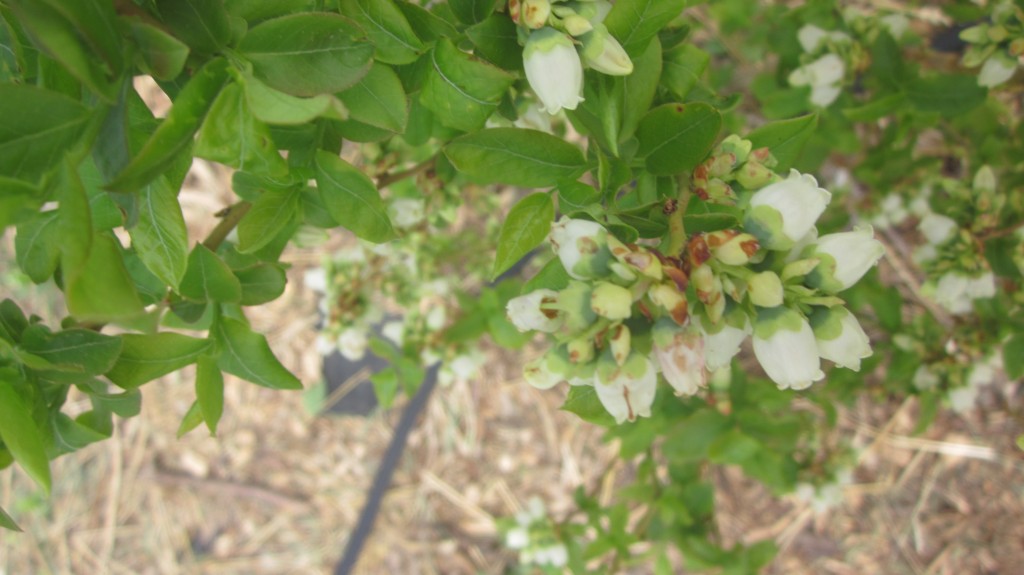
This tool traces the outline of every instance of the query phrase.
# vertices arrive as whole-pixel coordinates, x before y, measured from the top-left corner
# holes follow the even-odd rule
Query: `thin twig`
[[[430,169],[434,166],[436,157],[433,156],[408,169],[396,172],[382,174],[377,179],[377,188],[383,188],[389,185]]]
[[[239,223],[252,207],[251,203],[246,201],[242,201],[226,208],[218,214],[222,219],[202,243],[206,247],[212,251],[216,251],[229,234]]]

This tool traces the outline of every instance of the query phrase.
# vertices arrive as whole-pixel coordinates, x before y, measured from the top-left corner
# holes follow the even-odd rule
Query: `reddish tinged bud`
[[[675,267],[664,267],[663,270],[664,275],[671,279],[680,292],[685,292],[686,289],[689,283],[689,279],[683,271]]]
[[[751,157],[759,163],[766,164],[771,156],[769,148],[765,147],[761,147],[763,148],[758,148],[751,151]]]
[[[709,247],[704,234],[700,234],[693,237],[689,242],[687,248],[688,261],[692,269],[700,266],[711,258],[711,251]]]
[[[509,13],[513,22],[518,24],[520,19],[520,0],[509,0],[508,5]]]

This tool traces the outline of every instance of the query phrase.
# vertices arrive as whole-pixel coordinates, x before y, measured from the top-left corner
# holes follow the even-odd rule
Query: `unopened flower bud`
[[[567,15],[562,19],[562,23],[567,33],[575,37],[583,35],[593,30],[593,24],[587,19],[577,14],[573,13]]]
[[[706,162],[707,168],[707,172],[710,177],[721,178],[731,173],[734,167],[738,164],[736,156],[732,153],[728,152],[722,152],[713,156]]]
[[[714,283],[714,273],[710,266],[706,265],[701,265],[692,271],[690,277],[691,282],[699,293],[702,292],[709,292],[713,289]]]
[[[759,245],[756,238],[750,234],[739,232],[735,230],[721,230],[707,234],[706,241],[711,251],[712,256],[727,265],[742,266],[749,262],[751,257],[758,251]]]
[[[984,63],[978,75],[978,85],[990,88],[998,86],[1010,80],[1015,73],[1018,66],[1017,61],[1009,56],[1003,50],[996,50]]]
[[[753,160],[749,160],[741,166],[735,175],[736,180],[746,189],[751,190],[762,188],[778,178],[775,172],[762,164]]]
[[[631,317],[632,295],[629,289],[607,282],[600,282],[594,287],[591,297],[591,308],[597,315],[615,321]]]
[[[598,223],[585,220],[563,218],[551,227],[550,240],[557,253],[562,264],[569,275],[575,279],[589,279],[607,276],[609,270],[608,266],[613,257],[608,247],[608,232]]]
[[[820,368],[820,360],[814,334],[807,320],[799,313],[786,307],[780,306],[759,311],[754,331],[753,346],[756,357],[768,376],[782,389],[790,388],[795,390],[806,389],[815,381],[822,379],[824,375]]]
[[[752,303],[757,306],[767,308],[775,307],[783,304],[784,294],[784,290],[779,276],[770,271],[763,271],[752,276],[748,281],[748,293]]]
[[[734,166],[744,163],[747,159],[752,149],[752,142],[742,138],[735,134],[731,134],[724,139],[717,147],[719,153],[732,155],[735,163]]]
[[[609,340],[609,345],[613,359],[620,366],[624,364],[630,353],[631,349],[631,332],[624,324],[619,324],[611,329]]]
[[[550,348],[542,357],[528,363],[524,368],[524,377],[530,384],[539,389],[548,389],[560,382],[570,380],[577,375],[578,368],[570,361],[568,351],[564,345]]]
[[[587,363],[594,359],[595,355],[594,342],[588,338],[578,338],[568,342],[566,346],[568,353],[569,361],[573,363]]]
[[[540,29],[546,24],[551,12],[551,6],[549,0],[521,0],[521,16],[520,21],[529,28],[534,29]]]
[[[988,24],[979,24],[965,29],[960,32],[959,38],[965,42],[975,44],[987,42],[988,34]]]
[[[551,309],[558,300],[559,294],[551,289],[539,289],[524,295],[510,299],[506,307],[507,316],[520,332],[524,332],[534,330],[549,333],[556,331],[562,325],[563,319],[556,310]]]
[[[657,284],[649,289],[648,294],[651,300],[654,304],[667,312],[677,324],[682,325],[686,322],[688,315],[688,304],[684,294],[682,294],[673,284]]]
[[[731,187],[724,180],[715,178],[708,181],[704,188],[704,199],[714,203],[725,204],[732,204],[738,198]]]
[[[783,269],[781,276],[783,282],[796,277],[804,276],[811,272],[821,261],[814,258],[807,258],[794,261],[787,264]]]
[[[633,68],[633,63],[621,45],[607,30],[603,24],[597,24],[592,31],[578,38],[582,43],[582,57],[584,62],[593,69],[604,74],[619,76],[632,74]]]
[[[984,192],[990,193],[995,192],[997,185],[997,180],[994,172],[991,167],[987,165],[983,165],[976,173],[972,183],[972,187],[976,194]]]
[[[564,318],[565,326],[571,334],[583,330],[596,321],[597,317],[591,307],[592,288],[589,284],[578,281],[570,281],[568,286],[559,292],[557,306]]]

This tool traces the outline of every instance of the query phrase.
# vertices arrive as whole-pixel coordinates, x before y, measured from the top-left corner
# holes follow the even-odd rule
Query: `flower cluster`
[[[841,31],[827,31],[810,23],[798,30],[798,39],[808,58],[814,57],[791,72],[788,79],[791,86],[810,86],[810,101],[813,105],[824,108],[833,103],[841,92],[841,85],[846,73],[846,63],[843,58],[832,50],[840,45],[848,44],[852,41],[849,35]]]
[[[563,109],[574,110],[583,99],[583,65],[601,73],[611,75],[629,75],[633,69],[632,61],[619,43],[608,31],[602,21],[611,9],[611,4],[604,0],[581,2],[566,2],[562,0],[509,0],[508,8],[511,18],[518,26],[520,40],[524,47],[524,67],[529,84],[540,100],[545,111],[553,115]]]
[[[528,508],[515,516],[515,524],[505,525],[505,543],[508,548],[519,551],[519,559],[522,564],[562,568],[568,563],[568,551],[565,545],[557,540],[550,520],[547,516],[543,503],[538,498],[532,498],[528,504]]]
[[[972,68],[980,66],[978,85],[985,87],[996,87],[1010,80],[1020,65],[1024,65],[1024,9],[1009,0],[1003,0],[993,4],[991,22],[978,24],[962,31],[959,38],[970,44],[963,57],[962,62],[965,66]]]
[[[561,289],[539,289],[510,300],[507,315],[519,330],[549,333],[556,343],[542,356],[525,367],[525,378],[544,390],[562,382],[593,387],[606,410],[619,422],[650,415],[659,375],[680,395],[693,395],[706,385],[706,372],[728,365],[748,336],[753,335],[753,352],[768,375],[780,388],[804,389],[823,377],[821,358],[856,371],[871,351],[865,332],[836,295],[854,285],[885,252],[869,228],[818,236],[814,224],[830,200],[829,192],[819,187],[813,177],[795,172],[760,188],[749,198],[743,228],[690,235],[681,254],[663,254],[651,247],[621,242],[597,222],[564,218],[553,226],[549,241],[571,280]]]

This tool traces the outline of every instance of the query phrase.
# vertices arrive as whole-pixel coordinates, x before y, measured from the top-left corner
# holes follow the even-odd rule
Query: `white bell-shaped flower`
[[[819,356],[823,359],[833,361],[836,365],[859,372],[862,359],[869,357],[872,353],[870,341],[857,320],[847,309],[838,306],[830,308],[820,308],[811,316],[810,321],[816,342]]]
[[[341,332],[337,341],[337,346],[340,354],[350,361],[358,361],[364,358],[368,345],[368,338],[365,330],[353,327],[350,327]]]
[[[700,332],[693,325],[681,328],[671,320],[664,318],[654,326],[654,354],[665,379],[678,395],[694,395],[707,384],[704,366],[704,341]]]
[[[983,87],[996,87],[1010,80],[1015,73],[1017,68],[1017,62],[998,49],[983,64],[978,76],[978,84]]]
[[[875,238],[871,227],[867,227],[848,232],[835,233],[819,237],[815,243],[804,251],[804,258],[816,258],[821,261],[807,277],[808,284],[831,293],[836,293],[848,289],[860,280],[877,262],[885,252],[885,246]]]
[[[740,351],[742,344],[752,332],[752,326],[744,313],[740,312],[731,312],[716,326],[712,327],[718,331],[710,332],[703,322],[701,326],[704,334],[704,349],[705,365],[708,371],[712,372],[729,365],[732,359]]]
[[[755,356],[769,377],[782,389],[790,389],[799,390],[808,388],[812,383],[823,378],[824,374],[820,368],[820,359],[814,334],[808,322],[799,312],[780,306],[760,311],[754,328],[753,347]]]
[[[657,386],[657,373],[651,361],[643,355],[633,352],[623,365],[619,366],[607,353],[600,358],[593,384],[599,400],[605,408],[615,419],[617,423],[634,420],[638,417],[649,417]]]
[[[824,211],[831,199],[831,194],[826,190],[818,186],[816,179],[810,175],[791,170],[787,179],[769,185],[759,190],[751,197],[750,206],[745,222],[746,230],[757,237],[763,247],[774,250],[788,250],[814,229],[815,222]]]
[[[550,27],[546,27],[531,33],[524,48],[524,67],[529,84],[540,100],[546,112],[553,115],[563,109],[574,110],[582,100],[583,70],[580,58],[571,40],[564,34]]]
[[[558,292],[548,289],[539,289],[524,295],[510,299],[506,306],[507,317],[520,332],[533,331],[539,331],[547,333],[552,333],[561,327],[563,320],[556,310],[543,308],[544,304],[555,304],[558,299]]]
[[[787,79],[792,86],[809,86],[811,90],[810,100],[812,104],[823,108],[828,106],[835,101],[841,91],[840,85],[845,75],[845,63],[839,56],[830,53],[824,55],[817,59],[794,70]]]

